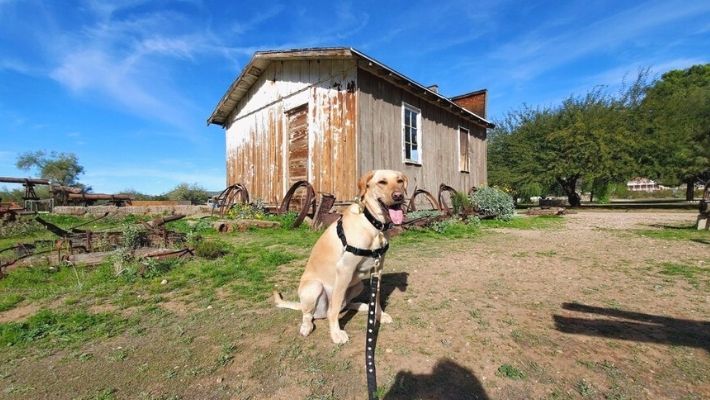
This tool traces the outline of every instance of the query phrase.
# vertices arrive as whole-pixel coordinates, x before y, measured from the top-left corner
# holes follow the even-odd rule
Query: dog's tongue
[[[404,214],[402,209],[395,209],[389,208],[388,210],[391,221],[396,225],[401,225],[403,222],[404,218]]]

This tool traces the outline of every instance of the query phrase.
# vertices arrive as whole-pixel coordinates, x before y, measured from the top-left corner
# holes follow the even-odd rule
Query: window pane
[[[411,126],[415,128],[417,127],[417,114],[413,112],[412,113],[411,122]]]
[[[406,146],[405,144],[405,158],[407,159],[411,159],[411,154],[409,146]]]
[[[405,109],[405,126],[410,126],[411,124],[411,114],[409,110]]]
[[[411,144],[412,142],[415,146],[417,143],[417,133],[416,129],[412,129],[411,136]]]
[[[412,155],[411,159],[418,162],[420,161],[419,158],[418,151],[415,149],[412,150]]]

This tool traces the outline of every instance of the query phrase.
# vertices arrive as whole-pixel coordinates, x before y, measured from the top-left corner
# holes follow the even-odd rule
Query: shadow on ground
[[[390,391],[381,400],[409,400],[413,399],[432,400],[488,400],[489,398],[479,381],[471,370],[445,358],[438,361],[431,374],[419,375],[406,371],[399,371]]]
[[[575,303],[563,303],[562,309],[582,313],[600,315],[606,318],[573,317],[558,315],[553,315],[556,329],[564,333],[577,334],[641,342],[647,342],[701,348],[710,352],[710,322],[680,319],[635,312],[586,305]]]
[[[408,274],[407,272],[400,272],[398,273],[386,273],[382,275],[380,287],[380,297],[383,310],[386,310],[389,298],[396,288],[401,292],[405,292],[407,288]],[[369,300],[369,295],[371,291],[369,284],[369,279],[363,280],[364,286],[363,292],[353,300],[356,302],[360,302],[367,303]],[[352,310],[347,312],[340,318],[341,324],[343,327],[358,313]]]

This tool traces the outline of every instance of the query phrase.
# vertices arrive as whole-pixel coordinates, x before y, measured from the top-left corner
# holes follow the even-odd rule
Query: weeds
[[[501,365],[497,370],[496,375],[504,377],[515,380],[520,380],[525,379],[526,376],[524,372],[511,365],[506,363]]]

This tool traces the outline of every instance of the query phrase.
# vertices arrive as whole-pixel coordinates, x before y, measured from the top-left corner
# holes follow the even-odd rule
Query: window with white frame
[[[403,155],[404,161],[419,164],[421,164],[421,114],[420,110],[405,103],[404,102],[402,107],[403,145]]]
[[[459,172],[469,172],[470,159],[469,154],[469,130],[459,126]]]

